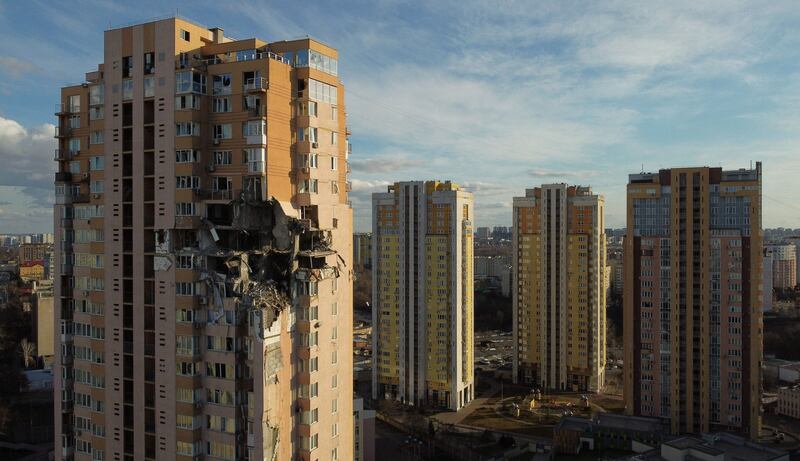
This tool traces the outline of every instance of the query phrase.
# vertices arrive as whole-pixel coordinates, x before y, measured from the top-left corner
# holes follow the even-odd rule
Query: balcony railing
[[[68,126],[56,126],[55,129],[55,136],[53,137],[57,138],[66,137],[70,135],[72,131],[72,128]]]
[[[59,103],[55,105],[55,114],[58,115],[65,114],[76,113],[80,112],[80,105],[72,105],[64,103]]]
[[[290,61],[282,56],[273,52],[267,51],[262,52],[255,52],[248,54],[240,53],[223,56],[215,56],[213,57],[195,61],[197,63],[205,65],[212,65],[224,63],[259,60],[264,59],[272,59],[288,65],[291,65]]]
[[[71,160],[73,156],[72,153],[73,151],[68,150],[56,149],[54,151],[54,160],[59,161],[66,161]]]

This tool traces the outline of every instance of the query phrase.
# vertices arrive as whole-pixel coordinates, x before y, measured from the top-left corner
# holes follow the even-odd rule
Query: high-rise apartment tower
[[[627,190],[627,234],[624,242],[625,264],[624,307],[624,388],[626,411],[630,414],[668,419],[672,433],[703,433],[720,430],[740,432],[758,438],[760,423],[760,374],[762,355],[762,289],[761,164],[757,163],[755,168],[726,171],[719,168],[676,168],[630,175]]]
[[[514,250],[513,331],[516,348],[513,358],[513,376],[516,381],[535,384],[547,389],[599,392],[604,384],[606,353],[606,238],[604,228],[604,200],[587,187],[551,184],[526,191],[525,197],[515,197],[513,201],[513,244]]]
[[[450,182],[428,181],[424,182],[401,182],[387,187],[389,192],[373,194],[372,204],[373,232],[372,256],[373,266],[373,379],[372,386],[373,398],[391,398],[408,404],[437,406],[458,410],[474,399],[473,362],[474,358],[473,339],[473,196]]]
[[[267,43],[257,39],[231,40],[218,28],[208,29],[182,19],[172,18],[105,31],[104,60],[83,84],[63,88],[58,111],[55,225],[57,242],[55,290],[58,335],[55,378],[56,458],[81,460],[216,459],[282,460],[347,459],[353,458],[351,265],[352,253],[352,213],[347,198],[348,146],[343,88],[337,76],[337,51],[312,39]]]

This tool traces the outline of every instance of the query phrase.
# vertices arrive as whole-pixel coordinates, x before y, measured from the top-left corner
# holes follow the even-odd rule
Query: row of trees
[[[31,366],[35,361],[36,355],[35,344],[28,341],[27,337],[31,330],[31,315],[24,310],[15,286],[11,285],[8,288],[8,302],[0,305],[0,437],[6,434],[10,424],[14,419],[13,405],[15,398],[28,383],[22,371],[24,366]]]

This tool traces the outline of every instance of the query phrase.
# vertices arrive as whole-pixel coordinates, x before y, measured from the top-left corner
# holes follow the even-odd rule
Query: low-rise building
[[[54,336],[55,338],[53,287],[52,281],[44,281],[34,288],[32,297],[33,325],[33,336],[36,341],[37,351],[37,355],[41,357],[46,365],[52,365],[54,358]]]
[[[27,243],[20,245],[18,253],[19,257],[19,262],[22,263],[33,261],[43,260],[48,253],[52,251],[52,245],[44,243]]]
[[[663,442],[658,447],[630,458],[631,460],[644,461],[682,461],[691,460],[714,461],[742,460],[755,461],[786,461],[790,459],[787,452],[760,444],[729,433],[715,433],[713,434],[705,434],[701,437],[687,436]]]
[[[36,281],[45,279],[45,265],[44,260],[33,260],[31,261],[24,262],[19,265],[19,276],[24,281]]]
[[[610,449],[628,451],[634,451],[635,445],[644,445],[652,447],[661,442],[669,429],[661,419],[656,418],[632,416],[608,413],[600,413],[593,419],[588,419],[577,417],[563,417],[554,428],[553,441],[553,446],[555,454],[578,454],[584,451],[601,451]]]
[[[354,420],[354,461],[375,461],[375,411],[364,409],[362,398],[355,398],[353,404]]]
[[[800,386],[792,386],[790,387],[783,387],[778,390],[777,401],[777,414],[783,415],[800,420]]]

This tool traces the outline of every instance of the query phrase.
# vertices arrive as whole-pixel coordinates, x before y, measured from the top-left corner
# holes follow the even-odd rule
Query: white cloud
[[[13,78],[17,79],[28,73],[33,71],[38,68],[35,64],[29,61],[10,56],[0,56],[0,72],[7,74]]]

